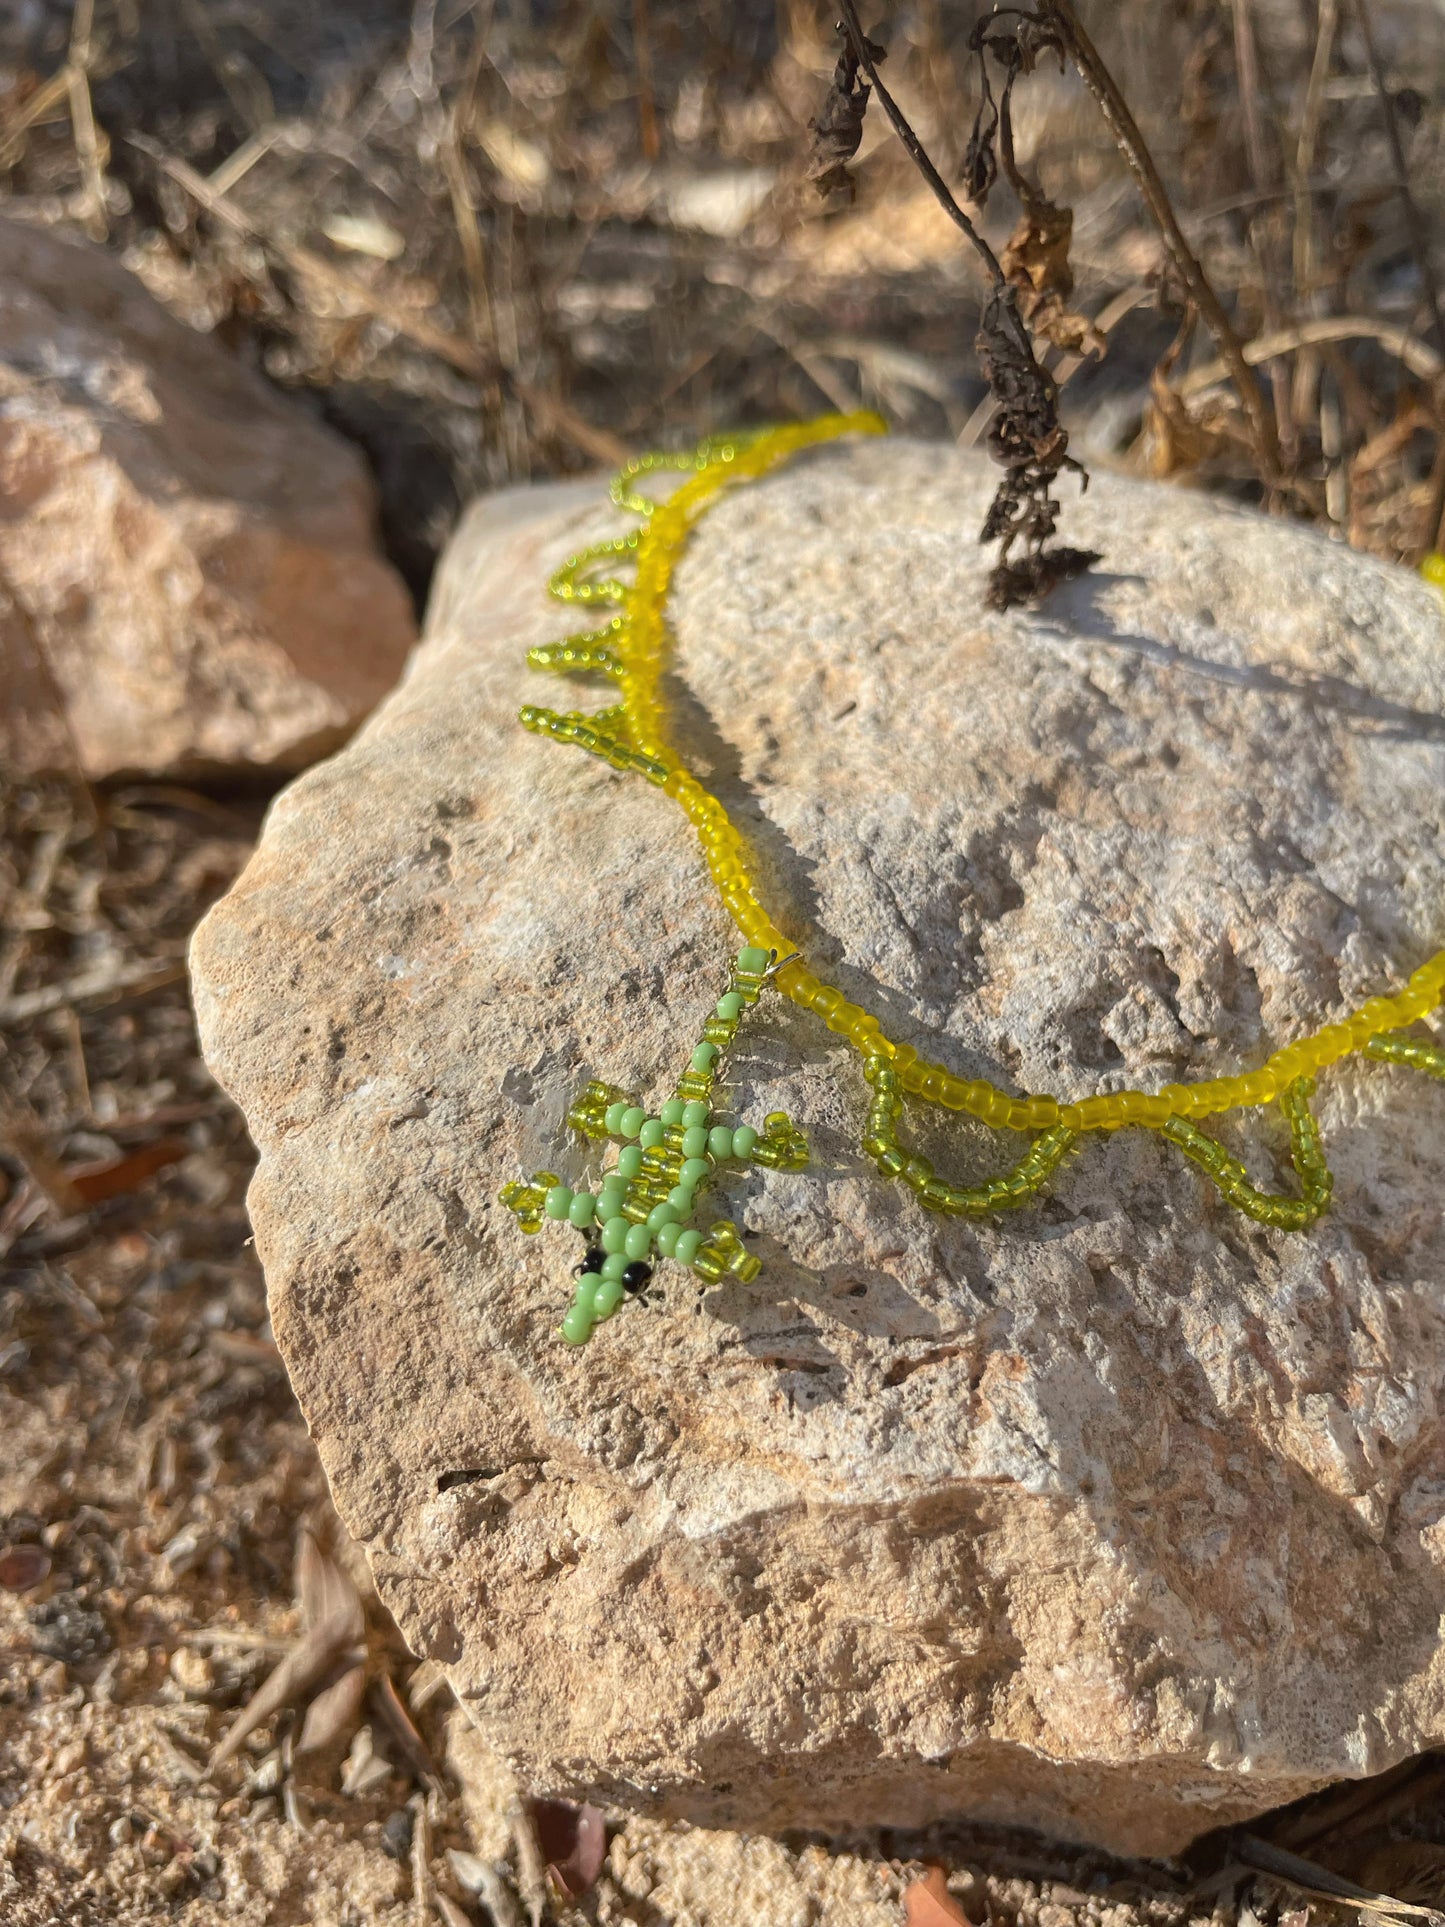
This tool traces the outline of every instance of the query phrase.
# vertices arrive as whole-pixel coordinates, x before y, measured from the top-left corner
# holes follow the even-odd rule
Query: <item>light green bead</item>
[[[550,1188],[545,1195],[544,1210],[547,1216],[555,1220],[563,1220],[567,1218],[572,1199],[572,1193],[569,1187],[559,1185]]]
[[[703,1072],[709,1071],[717,1059],[719,1053],[716,1045],[705,1041],[698,1044],[693,1051],[690,1061],[692,1070]]]
[[[624,1101],[617,1101],[607,1107],[604,1116],[605,1128],[610,1135],[620,1134],[622,1130],[622,1121],[630,1107]]]
[[[664,1126],[673,1126],[683,1123],[686,1104],[683,1099],[675,1097],[666,1101],[661,1108],[660,1118]]]
[[[625,1179],[632,1179],[638,1176],[642,1168],[643,1154],[641,1147],[635,1144],[629,1144],[623,1148],[619,1155],[617,1167],[618,1173]]]
[[[684,1265],[690,1265],[702,1243],[702,1234],[695,1230],[687,1230],[680,1234],[674,1247],[673,1255],[676,1261]]]
[[[640,1106],[632,1106],[627,1109],[622,1116],[620,1128],[623,1135],[629,1138],[636,1138],[647,1118],[647,1112]]]
[[[715,1008],[717,1016],[726,1021],[734,1021],[739,1018],[743,1009],[743,1000],[737,992],[727,992],[719,1000]]]
[[[679,1183],[668,1195],[667,1203],[673,1207],[679,1218],[687,1218],[694,1208],[695,1202],[693,1188]]]
[[[567,1214],[570,1223],[576,1228],[585,1228],[591,1224],[595,1211],[596,1201],[592,1194],[585,1191],[580,1191],[573,1194]]]
[[[688,1128],[706,1124],[711,1114],[711,1106],[700,1100],[689,1100],[684,1107],[682,1122]]]
[[[682,1233],[682,1227],[674,1221],[663,1225],[658,1231],[656,1237],[656,1248],[663,1255],[669,1257],[673,1255],[678,1240]]]
[[[682,1142],[682,1149],[686,1159],[699,1159],[708,1147],[709,1133],[705,1126],[699,1124],[690,1127],[685,1131]]]
[[[603,1185],[597,1201],[595,1220],[599,1225],[604,1225],[610,1219],[616,1217],[620,1214],[626,1191],[625,1183],[619,1179],[609,1178]]]
[[[611,1218],[603,1225],[600,1238],[601,1246],[605,1253],[613,1254],[624,1250],[628,1232],[633,1228],[625,1217],[618,1215]]]
[[[669,1202],[664,1202],[653,1209],[646,1220],[647,1228],[655,1234],[659,1233],[665,1225],[676,1222],[681,1215],[676,1207]]]
[[[605,1280],[620,1279],[629,1262],[624,1250],[607,1255],[604,1260],[600,1276]]]
[[[590,1337],[593,1321],[590,1313],[575,1304],[564,1316],[561,1326],[562,1335],[569,1344],[576,1346],[584,1345]]]
[[[758,1140],[758,1133],[753,1127],[746,1125],[737,1127],[733,1132],[732,1145],[732,1154],[735,1159],[742,1160],[749,1157]]]
[[[712,1166],[703,1156],[689,1157],[684,1163],[679,1174],[679,1182],[694,1189],[711,1175]]]
[[[644,1123],[639,1134],[639,1143],[643,1149],[653,1149],[663,1142],[665,1127],[659,1118],[651,1118]]]
[[[651,1247],[652,1235],[645,1224],[633,1224],[628,1227],[623,1248],[628,1258],[639,1262],[647,1257]]]
[[[605,1320],[615,1313],[626,1295],[625,1287],[620,1279],[604,1279],[596,1292],[594,1304],[595,1317]]]
[[[767,969],[770,959],[770,953],[758,947],[748,946],[739,952],[736,960],[738,971],[750,975],[759,975]]]
[[[593,1313],[595,1295],[601,1278],[598,1273],[586,1273],[578,1280],[573,1305],[590,1317]]]
[[[720,1161],[732,1158],[734,1147],[734,1132],[727,1127],[719,1125],[712,1128],[708,1135],[708,1149],[711,1156]]]

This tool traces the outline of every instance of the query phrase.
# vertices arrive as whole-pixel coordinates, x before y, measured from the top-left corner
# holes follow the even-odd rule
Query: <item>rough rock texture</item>
[[[541,592],[548,567],[614,519],[590,484],[483,500],[455,538],[410,675],[352,746],[279,800],[252,865],[196,938],[197,997],[208,1060],[243,1105],[262,1156],[251,1202],[281,1344],[344,1514],[414,1648],[443,1661],[480,1727],[534,1785],[719,1827],[910,1824],[952,1811],[1150,1851],[1445,1738],[1445,1089],[1378,1064],[1331,1073],[1318,1106],[1337,1177],[1337,1208],[1308,1236],[1270,1234],[1227,1210],[1170,1146],[1139,1130],[1089,1142],[1039,1208],[996,1227],[930,1219],[858,1154],[866,1087],[842,1045],[781,1000],[755,1014],[734,1058],[739,1113],[786,1107],[813,1135],[815,1170],[734,1182],[725,1199],[767,1264],[757,1285],[704,1292],[665,1267],[652,1307],[628,1307],[577,1354],[556,1339],[577,1234],[523,1237],[494,1199],[500,1181],[547,1164],[575,1183],[594,1167],[559,1137],[565,1103],[591,1073],[661,1098],[714,996],[732,943],[680,814],[657,790],[517,728],[515,708],[549,690],[521,653],[567,626]],[[679,574],[680,737],[753,834],[772,904],[811,958],[904,1038],[935,1030],[952,1068],[1067,1094],[1238,1067],[1407,972],[1445,939],[1445,619],[1424,585],[1306,533],[1187,494],[1097,477],[1067,527],[1105,561],[1035,614],[980,614],[987,560],[972,540],[993,481],[982,460],[915,444],[871,443],[813,454],[713,511]],[[951,1174],[992,1171],[1017,1151],[971,1123],[920,1121],[904,1120]],[[1262,1175],[1280,1171],[1282,1127],[1272,1118],[1224,1127]]]
[[[74,761],[92,778],[123,771],[179,772],[200,767],[297,769],[339,745],[397,679],[415,634],[406,588],[376,549],[372,487],[358,454],[214,344],[167,316],[136,279],[103,254],[14,222],[0,221],[0,603],[19,606],[27,619],[19,630],[0,614],[0,681],[14,692],[3,745],[9,761],[36,770]]]

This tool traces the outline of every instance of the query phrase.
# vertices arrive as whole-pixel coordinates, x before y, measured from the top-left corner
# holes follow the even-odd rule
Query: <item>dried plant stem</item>
[[[996,292],[1003,294],[1007,284],[997,256],[954,197],[928,155],[916,133],[882,81],[867,38],[862,29],[854,0],[840,0],[840,7],[854,52],[895,132],[947,215],[966,237],[979,259]]]
[[[1403,209],[1425,301],[1437,341],[1445,350],[1445,335],[1439,290],[1430,255],[1429,238],[1421,212],[1410,187],[1408,169],[1394,104],[1388,89],[1367,5],[1361,0],[1354,0],[1354,11],[1365,48],[1372,82],[1378,99],[1390,149],[1395,177],[1394,185]],[[1440,433],[1433,471],[1431,499],[1416,557],[1445,544],[1445,432]],[[1437,392],[1437,413],[1442,401]]]
[[[1246,362],[1241,341],[1183,233],[1158,170],[1120,89],[1079,21],[1070,0],[1041,0],[1042,9],[1059,31],[1125,159],[1194,304],[1215,341],[1248,416],[1257,465],[1265,485],[1276,488],[1283,481],[1283,466],[1275,422],[1259,385]]]

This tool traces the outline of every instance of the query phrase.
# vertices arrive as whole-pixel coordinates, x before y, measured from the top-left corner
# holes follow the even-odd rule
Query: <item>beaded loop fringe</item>
[[[724,1165],[747,1163],[796,1171],[807,1163],[807,1141],[782,1112],[766,1117],[762,1131],[715,1122],[713,1079],[741,1015],[770,984],[858,1050],[872,1097],[861,1146],[884,1176],[902,1181],[927,1209],[975,1218],[1022,1205],[1039,1192],[1082,1135],[1133,1125],[1155,1130],[1198,1166],[1231,1205],[1262,1224],[1286,1231],[1306,1230],[1328,1206],[1333,1183],[1309,1106],[1315,1074],[1355,1052],[1445,1079],[1445,1048],[1403,1031],[1445,998],[1445,949],[1432,956],[1393,995],[1373,997],[1343,1019],[1273,1053],[1256,1071],[1162,1088],[1103,1093],[1068,1103],[1047,1095],[1014,1096],[987,1081],[962,1079],[885,1034],[879,1020],[811,971],[761,903],[746,846],[722,804],[683,763],[667,738],[659,680],[672,643],[665,609],[673,571],[691,530],[723,489],[764,475],[801,449],[848,435],[886,432],[877,415],[860,413],[705,441],[688,455],[647,455],[630,461],[611,484],[611,499],[644,526],[592,545],[567,560],[550,581],[558,600],[617,608],[605,624],[529,650],[528,663],[541,671],[606,677],[615,690],[610,706],[590,713],[528,705],[519,712],[524,727],[589,751],[616,769],[640,774],[675,800],[693,823],[714,885],[746,944],[673,1096],[654,1117],[607,1084],[589,1083],[568,1116],[582,1137],[623,1146],[599,1193],[574,1192],[547,1171],[505,1187],[500,1197],[530,1233],[551,1217],[589,1234],[574,1300],[561,1325],[564,1338],[577,1345],[648,1281],[654,1251],[689,1268],[706,1283],[752,1279],[760,1268],[729,1219],[719,1219],[706,1233],[691,1226],[700,1193]],[[974,1186],[951,1185],[900,1145],[896,1130],[906,1096],[971,1115],[997,1129],[1036,1134],[1026,1154],[1005,1175]],[[1243,1164],[1194,1120],[1277,1102],[1287,1125],[1299,1197],[1266,1193],[1251,1184]],[[669,470],[688,476],[664,503],[641,493],[640,478]],[[630,564],[630,583],[614,571]]]

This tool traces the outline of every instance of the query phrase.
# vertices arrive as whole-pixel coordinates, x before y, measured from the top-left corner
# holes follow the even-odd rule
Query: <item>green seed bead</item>
[[[604,1124],[609,1135],[619,1135],[622,1130],[622,1122],[629,1108],[625,1102],[617,1101],[608,1106],[604,1115]]]
[[[603,1225],[600,1237],[601,1246],[605,1253],[612,1254],[624,1251],[628,1234],[632,1227],[626,1218],[618,1215],[611,1218]]]
[[[644,1123],[639,1133],[639,1144],[644,1149],[651,1149],[661,1145],[666,1127],[659,1118],[651,1118]]]
[[[698,1124],[687,1129],[684,1134],[681,1148],[686,1158],[692,1160],[700,1159],[707,1149],[709,1141],[709,1133],[705,1126]]]
[[[702,1072],[708,1071],[716,1061],[719,1053],[716,1045],[703,1041],[695,1047],[690,1060],[692,1069]]]
[[[679,1184],[668,1195],[667,1203],[672,1207],[680,1220],[689,1216],[694,1208],[695,1201],[692,1187]]]
[[[708,1135],[708,1151],[715,1160],[726,1160],[732,1157],[734,1149],[734,1132],[727,1127],[719,1125],[712,1128]]]
[[[576,1346],[584,1345],[590,1337],[593,1323],[592,1314],[575,1304],[564,1316],[561,1326],[562,1335],[569,1344]]]
[[[574,1300],[574,1306],[591,1317],[593,1313],[595,1294],[600,1283],[599,1273],[586,1273],[578,1280]]]
[[[595,1219],[598,1224],[605,1224],[608,1219],[619,1215],[626,1192],[626,1184],[619,1176],[609,1175],[602,1185],[597,1201]]]
[[[660,1119],[664,1126],[675,1126],[683,1123],[686,1104],[682,1098],[674,1097],[663,1104],[660,1113]]]
[[[623,1135],[629,1138],[636,1138],[647,1118],[647,1112],[640,1106],[633,1106],[625,1110],[621,1120],[620,1128]]]
[[[712,1167],[706,1159],[699,1155],[688,1158],[684,1163],[679,1174],[679,1183],[694,1189],[710,1176]]]
[[[572,1201],[572,1193],[569,1187],[558,1185],[547,1190],[544,1202],[544,1209],[548,1217],[557,1220],[566,1220]]]
[[[740,1016],[744,1007],[742,997],[737,992],[727,992],[718,1001],[715,1007],[716,1016],[726,1021],[736,1021]]]
[[[647,1228],[655,1235],[667,1224],[676,1222],[680,1215],[676,1207],[669,1202],[664,1202],[654,1207],[646,1221]]]
[[[592,1194],[584,1191],[573,1193],[567,1214],[569,1222],[576,1228],[585,1228],[591,1224],[595,1211],[596,1201]]]
[[[620,1279],[603,1279],[595,1295],[594,1305],[595,1315],[599,1320],[605,1320],[615,1313],[626,1295],[626,1288]]]
[[[749,946],[739,951],[736,961],[737,969],[744,974],[759,975],[767,969],[770,959],[770,952],[757,947]]]
[[[702,1243],[702,1234],[695,1230],[687,1230],[680,1234],[674,1247],[673,1255],[676,1261],[686,1266],[691,1265]]]
[[[600,1276],[605,1280],[621,1278],[629,1262],[624,1250],[607,1255],[604,1260]]]
[[[744,1124],[734,1130],[732,1140],[732,1154],[735,1159],[742,1160],[747,1159],[758,1141],[758,1134],[754,1128]]]
[[[628,1258],[637,1261],[645,1259],[650,1251],[652,1240],[652,1234],[645,1224],[635,1224],[628,1227],[623,1248]]]
[[[635,1144],[628,1144],[619,1154],[617,1170],[624,1179],[630,1180],[636,1178],[642,1169],[643,1155],[641,1147]]]
[[[673,1256],[677,1242],[682,1233],[682,1227],[676,1222],[670,1222],[663,1225],[658,1231],[656,1237],[656,1248],[663,1255],[669,1257]]]
[[[691,1100],[684,1105],[682,1123],[689,1128],[706,1124],[711,1114],[710,1106],[701,1100]]]

